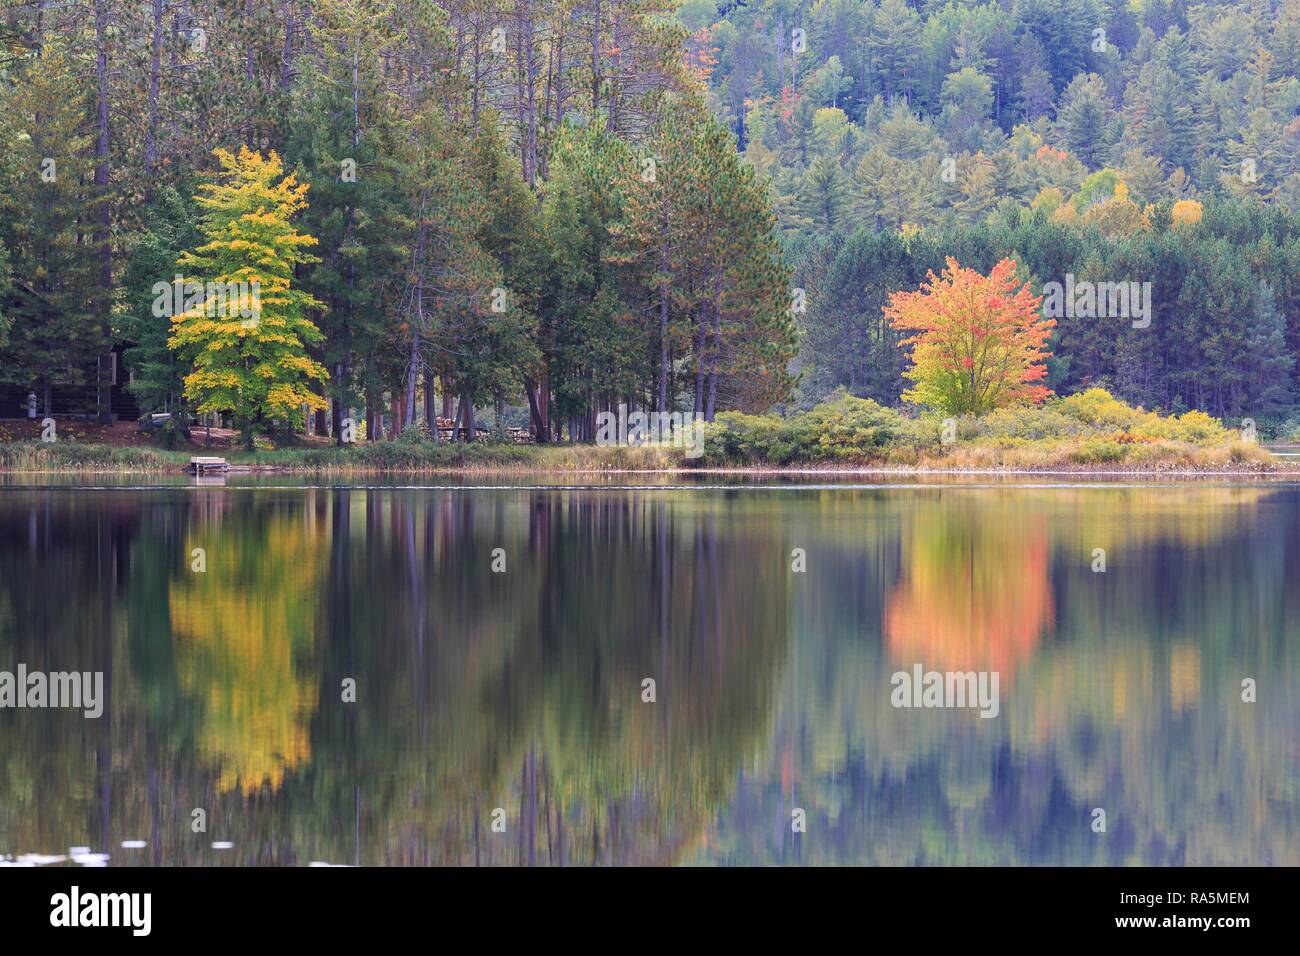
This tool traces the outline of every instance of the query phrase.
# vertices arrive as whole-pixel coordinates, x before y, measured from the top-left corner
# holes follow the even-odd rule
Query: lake
[[[12,478],[0,488],[0,671],[103,672],[103,716],[49,707],[0,708],[0,855],[102,853],[111,865],[502,864],[1153,864],[1300,864],[1300,486],[1281,483],[938,483],[676,486],[664,479],[554,489],[531,485],[324,487],[286,480],[88,487],[84,479],[39,487]],[[898,706],[896,674],[997,674],[997,716],[970,706]]]

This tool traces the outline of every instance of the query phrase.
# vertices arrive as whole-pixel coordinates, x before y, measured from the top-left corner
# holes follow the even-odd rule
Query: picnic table
[[[440,440],[449,442],[468,439],[468,428],[456,425],[451,419],[447,419],[440,416],[437,420],[437,427]],[[531,430],[525,427],[506,427],[506,433],[513,443],[528,443],[533,440]],[[476,436],[490,435],[494,429],[488,428],[476,428]]]

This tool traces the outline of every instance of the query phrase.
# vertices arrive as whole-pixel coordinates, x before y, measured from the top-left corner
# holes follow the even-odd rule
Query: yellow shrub
[[[1171,210],[1171,220],[1174,227],[1195,224],[1201,221],[1203,213],[1203,205],[1197,200],[1180,200],[1174,204]]]
[[[1139,422],[1145,413],[1128,405],[1122,401],[1113,397],[1106,389],[1094,387],[1064,398],[1060,403],[1060,408],[1063,413],[1094,426],[1106,426],[1127,429]]]

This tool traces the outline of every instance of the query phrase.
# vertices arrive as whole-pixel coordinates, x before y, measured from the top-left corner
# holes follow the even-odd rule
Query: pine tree
[[[91,138],[84,130],[89,101],[70,60],[52,43],[35,58],[21,83],[0,89],[0,111],[8,120],[6,159],[0,169],[0,239],[8,249],[11,292],[5,311],[10,325],[8,344],[0,355],[0,380],[38,391],[45,414],[52,413],[52,389],[55,384],[84,385],[91,381],[100,339],[90,305],[98,294],[96,248],[85,239],[93,227],[94,200],[87,188],[91,171]]]
[[[805,173],[799,194],[798,211],[820,233],[833,233],[843,228],[849,200],[848,180],[835,157],[827,155],[816,158]]]
[[[1075,76],[1063,93],[1057,112],[1056,127],[1061,143],[1090,169],[1095,169],[1102,164],[1115,137],[1115,115],[1107,96],[1103,81],[1095,74]]]
[[[327,306],[317,321],[325,337],[316,354],[331,373],[326,393],[330,403],[335,444],[343,443],[342,419],[363,403],[363,390],[378,388],[366,376],[376,368],[375,352],[389,346],[398,324],[403,284],[394,280],[408,265],[413,228],[407,204],[411,134],[410,123],[399,116],[400,105],[383,77],[383,64],[406,36],[398,28],[392,3],[387,0],[331,0],[320,5],[314,31],[320,55],[308,61],[294,99],[285,157],[312,186],[312,204],[304,213],[303,227],[319,240],[317,265],[305,276],[304,288]]]
[[[1291,374],[1296,362],[1295,355],[1287,348],[1285,318],[1277,307],[1273,289],[1262,278],[1258,283],[1247,321],[1246,344],[1246,388],[1245,409],[1259,416],[1274,415],[1287,409],[1292,404]]]
[[[119,336],[127,345],[122,356],[132,372],[128,387],[145,413],[166,410],[183,420],[184,378],[189,367],[168,344],[173,331],[169,315],[156,315],[153,306],[160,291],[156,288],[161,282],[169,288],[174,281],[177,261],[184,252],[200,245],[195,209],[173,187],[165,186],[156,192],[145,212],[144,228],[129,256],[121,278],[126,300],[119,321]]]
[[[919,68],[918,42],[923,29],[918,14],[902,0],[883,0],[873,19],[867,42],[867,47],[887,98],[899,94],[908,98],[917,89]]]
[[[1124,107],[1126,143],[1160,159],[1168,170],[1191,164],[1193,133],[1193,114],[1189,87],[1171,67],[1160,61],[1154,61],[1143,67],[1135,81],[1126,90]]]

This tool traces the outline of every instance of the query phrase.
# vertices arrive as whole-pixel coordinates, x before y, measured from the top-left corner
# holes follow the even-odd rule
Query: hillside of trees
[[[113,378],[127,385],[142,412],[219,413],[245,431],[286,438],[306,430],[342,442],[347,418],[372,439],[451,417],[473,438],[484,410],[513,410],[539,441],[594,439],[597,413],[617,407],[702,414],[803,410],[841,391],[898,407],[913,351],[884,313],[893,294],[918,288],[949,259],[985,275],[1005,259],[1036,296],[1050,283],[1131,283],[1149,293],[1152,311],[1139,322],[1089,313],[1058,315],[1045,351],[1044,391],[1064,396],[1098,386],[1131,404],[1175,414],[1191,409],[1286,428],[1300,390],[1300,0],[1189,3],[1176,0],[557,0],[148,0],[0,0],[0,388],[35,392],[45,415],[60,387],[87,390],[90,412],[108,422]],[[261,324],[158,315],[159,283],[267,278]],[[270,216],[249,234],[249,210]]]
[[[1131,402],[1174,411],[1197,407],[1219,416],[1282,417],[1294,403],[1300,321],[1300,3],[1291,0],[1190,3],[1179,0],[847,0],[740,2],[686,1],[679,16],[691,31],[692,58],[708,76],[711,102],[756,170],[768,176],[797,285],[806,289],[799,396],[806,406],[838,387],[892,405],[904,390],[906,357],[882,312],[891,290],[915,288],[949,256],[984,273],[1009,256],[1036,288],[1071,274],[1081,281],[1151,282],[1154,315],[1145,329],[1115,319],[1058,317],[1047,384],[1061,395],[1100,385]]]

